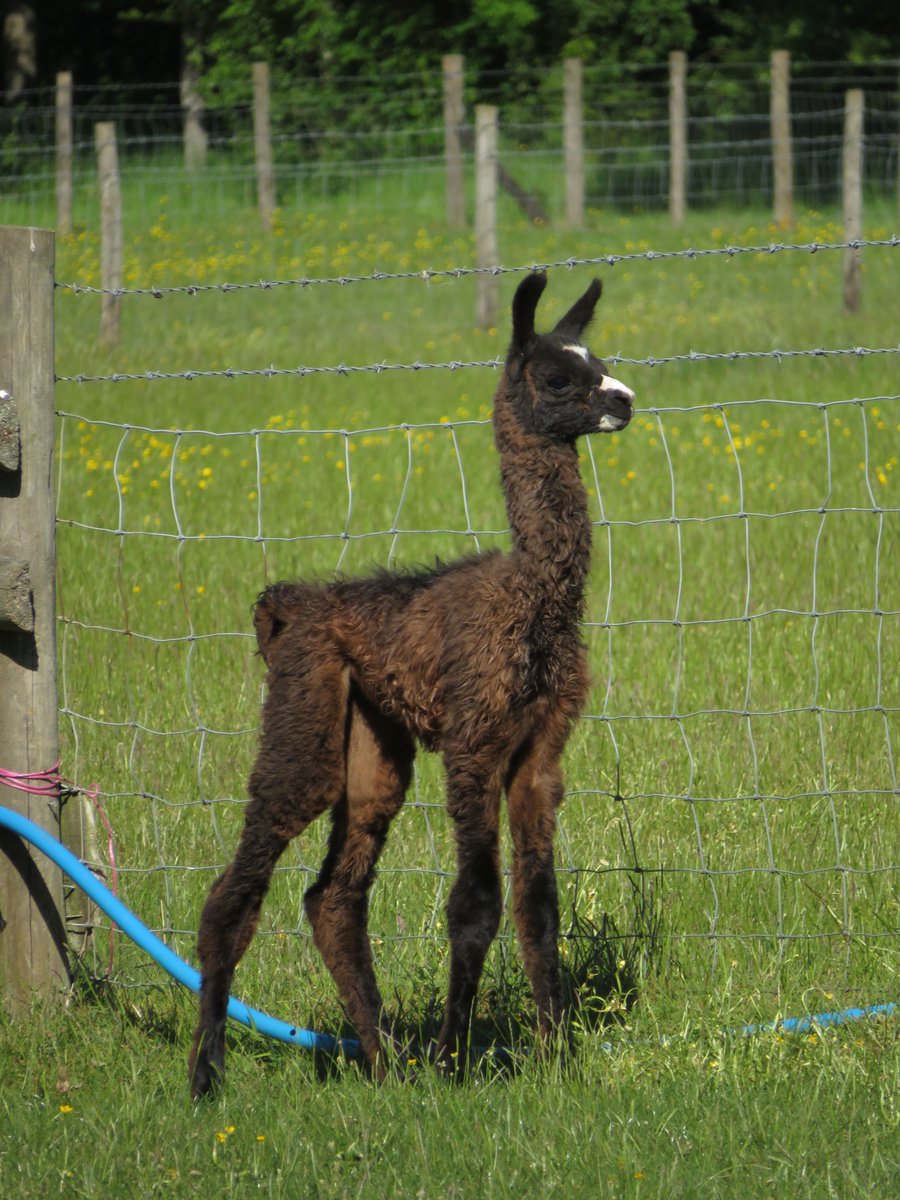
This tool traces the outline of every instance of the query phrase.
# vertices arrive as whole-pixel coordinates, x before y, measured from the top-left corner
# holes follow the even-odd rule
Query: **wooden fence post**
[[[262,226],[267,231],[271,230],[275,205],[275,195],[270,116],[270,84],[269,65],[264,62],[255,62],[252,68],[253,90],[253,119],[259,214]]]
[[[121,295],[108,294],[122,287],[122,212],[115,123],[102,122],[95,125],[95,143],[98,161],[98,179],[100,199],[101,245],[100,249],[101,287],[105,290],[101,298],[100,340],[106,347],[118,344],[121,327]]]
[[[566,58],[564,62],[564,148],[566,191],[566,220],[569,227],[578,228],[584,224],[585,189],[585,168],[584,164],[582,62],[580,58]]]
[[[465,201],[462,138],[462,127],[465,119],[464,96],[464,55],[445,55],[442,61],[443,72],[444,120],[444,150],[447,224],[452,228],[461,228],[465,226]]]
[[[862,190],[864,95],[862,89],[851,89],[846,92],[843,155],[842,187],[844,234],[846,242],[857,241],[862,237]],[[844,251],[843,272],[843,307],[846,312],[855,312],[859,308],[861,296],[861,282],[860,278],[861,254],[859,249],[850,248]]]
[[[203,99],[198,89],[199,71],[189,56],[185,56],[180,83],[180,98],[183,115],[184,163],[187,171],[192,173],[206,170],[208,138],[203,123],[203,117],[205,109]]]
[[[71,72],[65,71],[56,75],[56,216],[57,234],[61,236],[69,235],[72,230],[73,185],[72,180],[73,148],[73,78]]]
[[[771,79],[770,122],[773,158],[774,222],[784,228],[793,225],[793,171],[790,106],[790,53],[785,50],[774,50],[771,55]]]
[[[684,219],[686,206],[687,156],[688,137],[687,131],[686,77],[687,73],[687,57],[684,51],[672,51],[669,56],[670,83],[669,88],[670,173],[669,184],[669,213],[674,224],[681,224]]]
[[[497,222],[498,166],[498,109],[493,106],[481,105],[476,107],[476,133],[475,156],[476,182],[475,213],[476,265],[481,268],[496,267],[498,260]],[[487,329],[496,325],[498,308],[498,279],[493,273],[487,272],[478,277],[476,320],[479,327]]]
[[[7,586],[1,587],[0,620],[0,767],[22,774],[45,773],[54,769],[58,758],[55,581],[55,516],[53,490],[54,402],[54,235],[48,230],[0,227],[0,442],[6,448],[0,458],[0,569]],[[0,997],[8,1012],[25,1011],[34,996],[59,997],[68,979],[62,872],[13,833],[0,829]],[[53,788],[40,796],[0,786],[0,804],[30,819],[55,837],[59,831],[59,798]]]

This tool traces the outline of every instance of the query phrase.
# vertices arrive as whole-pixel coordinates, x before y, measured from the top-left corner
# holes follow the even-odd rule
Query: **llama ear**
[[[602,280],[594,279],[581,297],[560,320],[554,329],[554,333],[562,336],[578,338],[582,334],[593,318],[595,306],[602,292]]]
[[[525,350],[529,342],[534,336],[534,323],[537,304],[547,284],[547,272],[540,271],[528,274],[518,286],[512,304],[512,313],[513,335],[509,354],[520,353]]]

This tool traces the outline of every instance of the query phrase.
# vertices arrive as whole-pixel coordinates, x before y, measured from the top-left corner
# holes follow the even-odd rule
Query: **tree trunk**
[[[37,73],[35,26],[34,10],[29,3],[17,3],[7,12],[3,24],[4,72],[5,97],[7,102],[13,101],[27,88],[34,85]]]

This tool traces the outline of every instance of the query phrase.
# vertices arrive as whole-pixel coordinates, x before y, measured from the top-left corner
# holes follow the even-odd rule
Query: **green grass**
[[[851,1196],[889,1193],[897,1177],[896,1028],[890,1022],[803,1039],[722,1039],[720,1029],[776,1016],[897,998],[896,799],[900,639],[897,525],[900,431],[894,356],[617,366],[638,394],[639,416],[623,434],[584,444],[584,470],[597,522],[586,634],[594,679],[587,714],[569,745],[559,847],[566,975],[584,1029],[575,1066],[561,1074],[533,1063],[453,1089],[422,1068],[417,1082],[370,1088],[352,1066],[319,1072],[309,1059],[235,1032],[225,1098],[193,1112],[185,1099],[184,1062],[193,1008],[121,935],[115,939],[109,1004],[83,993],[62,1017],[41,1011],[0,1033],[4,1109],[0,1174],[17,1195],[111,1193],[342,1195],[606,1194]],[[96,782],[115,834],[121,898],[189,958],[200,903],[237,838],[258,717],[262,673],[248,636],[250,605],[265,580],[443,558],[507,542],[489,419],[494,372],[452,371],[59,385],[59,592],[63,770],[84,788]],[[57,293],[58,375],[484,360],[504,354],[506,329],[475,330],[475,281],[466,278],[125,299],[121,346],[99,347],[97,297]],[[863,311],[841,313],[839,254],[783,254],[623,263],[601,270],[607,287],[589,340],[598,353],[639,359],[689,352],[896,345],[896,250],[866,251]],[[219,196],[202,222],[180,194],[126,199],[127,287],[447,268],[474,262],[472,238],[443,228],[434,199],[282,210],[273,237],[260,235],[254,215]],[[446,979],[443,909],[452,863],[438,761],[421,755],[412,799],[395,823],[371,906],[379,978],[402,1028],[432,1034]],[[324,822],[287,853],[235,989],[252,1005],[329,1032],[344,1026],[332,985],[307,940],[300,895],[322,857]],[[697,213],[676,233],[661,216],[593,212],[585,232],[532,227],[505,208],[500,247],[506,265],[612,253],[783,241],[760,213]],[[529,1000],[506,927],[488,962],[478,1032],[528,1046]],[[56,279],[98,284],[98,239],[88,227],[59,242]],[[584,268],[554,272],[540,315],[549,325],[594,273]],[[85,953],[85,973],[103,979],[110,957],[109,925],[101,918]],[[805,213],[791,239],[840,241],[833,214]],[[866,236],[891,234],[892,212],[871,208]],[[506,312],[517,277],[501,278],[501,312]]]
[[[317,1070],[313,1059],[236,1035],[227,1092],[221,1100],[192,1108],[186,1097],[181,1052],[190,1014],[176,997],[159,996],[132,1003],[72,1008],[63,1015],[41,1014],[0,1037],[2,1071],[0,1170],[9,1197],[158,1195],[209,1197],[259,1194],[278,1197],[464,1197],[567,1196],[864,1197],[893,1194],[900,1171],[896,1022],[879,1022],[797,1038],[772,1035],[742,1040],[699,1031],[688,1016],[661,1045],[649,1012],[641,1034],[625,1032],[609,1050],[588,1048],[567,1071],[526,1061],[517,1073],[491,1072],[463,1086],[447,1085],[425,1067],[414,1080],[391,1080],[380,1088],[366,1083],[352,1066]]]

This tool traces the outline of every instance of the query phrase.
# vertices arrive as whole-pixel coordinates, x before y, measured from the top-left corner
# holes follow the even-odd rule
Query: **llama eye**
[[[547,383],[549,390],[555,393],[560,394],[568,389],[570,385],[570,381],[568,377],[557,375],[548,378]]]

